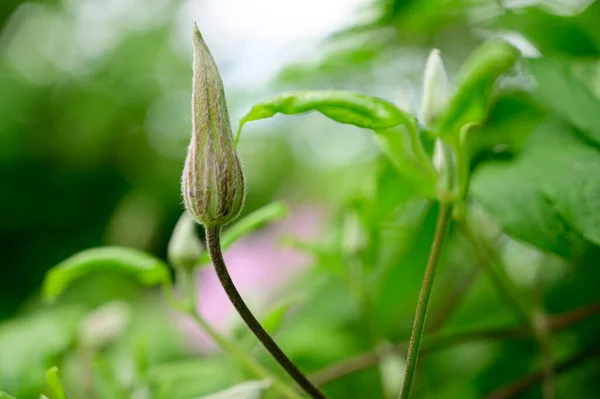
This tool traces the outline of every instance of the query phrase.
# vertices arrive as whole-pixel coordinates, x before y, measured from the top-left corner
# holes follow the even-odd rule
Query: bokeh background
[[[451,77],[472,49],[487,38],[504,36],[526,55],[560,57],[575,64],[577,72],[598,94],[600,77],[600,4],[592,1],[382,0],[308,0],[301,2],[269,0],[61,0],[33,1],[1,0],[0,15],[0,388],[24,398],[37,398],[47,367],[59,362],[72,398],[114,397],[120,385],[143,397],[194,399],[245,378],[198,330],[166,309],[158,292],[143,290],[133,282],[102,274],[80,282],[55,306],[42,304],[39,291],[46,271],[75,252],[104,244],[137,247],[164,259],[170,234],[182,210],[179,181],[191,127],[191,25],[196,20],[221,69],[233,124],[257,101],[285,89],[351,89],[385,98],[412,112],[417,112],[424,61],[432,47],[440,49]],[[301,298],[276,337],[304,369],[313,371],[378,344],[407,338],[436,214],[431,204],[405,202],[409,191],[380,154],[367,131],[336,124],[317,114],[255,122],[245,128],[239,147],[249,181],[245,214],[277,199],[291,207],[290,218],[263,229],[234,246],[226,257],[251,305],[266,312],[270,304],[292,292]],[[524,340],[507,344],[481,343],[460,346],[425,359],[417,398],[477,398],[539,368],[535,344]],[[598,300],[598,257],[587,257],[586,270],[573,273],[569,263],[506,237],[503,248],[511,276],[555,314]],[[475,262],[458,236],[453,235],[434,301],[442,305],[460,285],[471,286],[456,314],[446,311],[450,327],[505,325],[513,321],[484,279],[473,270]],[[550,112],[527,93],[527,84],[499,100],[475,146],[475,163],[514,155],[533,128]],[[328,386],[333,398],[378,398],[400,383],[402,356],[390,357],[382,367],[354,374]],[[86,360],[76,348],[85,315],[108,303],[108,314],[128,325],[86,375]],[[252,344],[207,268],[198,277],[200,309],[223,331]],[[559,381],[558,398],[594,398],[600,391],[600,362],[595,359]],[[368,272],[372,281],[370,311],[363,311],[352,290],[357,276],[347,285],[338,270],[354,267],[358,247],[361,261],[379,259]],[[560,338],[559,356],[593,343],[600,326],[591,322]],[[384,227],[376,244],[362,248],[365,225]],[[485,231],[497,232],[495,224],[479,211]],[[541,397],[536,387],[526,397]],[[90,396],[90,386],[103,387]]]

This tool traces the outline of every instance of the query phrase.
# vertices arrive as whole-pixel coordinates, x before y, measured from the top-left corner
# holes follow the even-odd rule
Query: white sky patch
[[[301,2],[295,2],[276,0],[230,0],[208,1],[190,0],[182,6],[178,18],[179,33],[185,43],[189,42],[192,21],[196,21],[220,67],[225,80],[234,86],[257,87],[269,82],[281,68],[304,55],[311,54],[322,40],[332,33],[355,22],[362,5],[368,4],[368,0],[305,0]]]

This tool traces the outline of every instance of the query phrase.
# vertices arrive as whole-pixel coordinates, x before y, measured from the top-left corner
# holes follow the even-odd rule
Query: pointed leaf
[[[115,272],[127,275],[136,279],[145,286],[153,286],[168,281],[170,277],[168,266],[160,260],[146,253],[136,249],[120,247],[102,247],[85,250],[67,259],[47,272],[43,285],[43,293],[45,298],[50,301],[54,300],[73,282],[89,274],[97,272]]]
[[[53,367],[48,370],[46,374],[47,392],[49,399],[67,399],[59,377],[57,367]]]

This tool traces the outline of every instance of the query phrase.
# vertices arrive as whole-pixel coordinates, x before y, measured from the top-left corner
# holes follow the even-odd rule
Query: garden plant
[[[581,77],[581,71],[562,58],[525,56],[512,42],[497,37],[483,40],[449,78],[441,51],[432,49],[424,65],[417,111],[403,109],[392,101],[351,90],[311,90],[287,91],[256,102],[233,130],[220,71],[196,23],[193,27],[192,132],[181,177],[182,214],[170,237],[166,261],[136,248],[111,246],[83,250],[47,271],[41,291],[48,307],[85,278],[106,272],[121,276],[160,293],[161,301],[174,313],[195,324],[218,347],[235,383],[202,396],[179,395],[177,383],[164,383],[167,374],[187,374],[192,379],[211,379],[183,365],[175,371],[151,371],[144,342],[135,346],[133,378],[128,384],[121,383],[102,352],[118,334],[106,322],[90,323],[78,342],[50,360],[42,394],[51,399],[74,399],[61,381],[62,365],[71,352],[94,370],[86,387],[97,398],[342,398],[521,397],[565,397],[569,384],[561,386],[561,378],[600,354],[597,329],[584,330],[585,339],[576,340],[579,326],[593,319],[600,311],[597,289],[583,287],[579,293],[565,295],[559,288],[550,300],[544,300],[543,286],[570,280],[582,268],[598,267],[600,260],[600,99]],[[239,240],[293,213],[283,201],[276,201],[244,214],[246,194],[254,178],[245,174],[240,150],[244,147],[243,133],[249,124],[281,114],[301,120],[306,113],[317,113],[337,123],[358,127],[375,142],[382,157],[379,166],[366,177],[370,187],[341,207],[326,239],[309,241],[285,236],[280,244],[309,255],[319,267],[298,280],[320,281],[319,272],[340,283],[336,287],[323,282],[324,290],[308,289],[307,299],[285,301],[266,312],[257,309],[241,294],[231,276],[224,253]],[[355,321],[343,327],[360,331],[360,349],[330,357],[287,350],[278,334],[298,306],[308,315],[326,310],[335,300],[348,305]],[[507,361],[511,378],[501,383],[496,381],[465,393],[463,385],[438,393],[453,377],[436,371],[436,367],[461,368],[464,357],[435,357],[459,345],[473,345],[472,357],[493,375],[491,355],[476,344],[502,345],[503,341],[522,346],[524,360],[514,356]],[[244,327],[235,334],[225,334],[210,323],[197,308],[197,271],[211,265]],[[475,280],[487,288],[499,314],[481,308],[461,317],[479,320],[470,328],[453,328],[449,319],[464,301],[478,302],[484,289],[471,290]],[[506,247],[527,253],[536,275],[537,289],[517,282]],[[319,342],[323,351],[338,338],[304,326],[295,333],[305,340]],[[354,375],[363,375],[371,390],[352,396],[343,386]],[[410,320],[410,334],[400,335],[395,325]],[[515,126],[532,126],[528,134],[505,132]],[[396,265],[417,247],[424,255]],[[559,303],[559,311],[549,311],[544,302]],[[399,297],[410,296],[409,305],[397,305]],[[108,303],[108,319],[120,313]],[[402,281],[420,280],[418,289]],[[589,375],[600,375],[597,361]],[[544,274],[559,276],[544,283]],[[321,295],[339,290],[343,295]],[[0,393],[0,398],[14,398],[7,393]]]

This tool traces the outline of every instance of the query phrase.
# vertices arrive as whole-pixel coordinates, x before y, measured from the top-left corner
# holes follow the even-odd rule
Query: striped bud
[[[193,65],[192,122],[193,127],[191,141],[189,145],[182,178],[182,191],[185,207],[191,216],[206,227],[221,227],[235,219],[241,211],[245,197],[245,185],[242,167],[233,143],[233,137],[226,104],[223,85],[218,68],[196,25],[194,25],[193,46],[194,50]]]

